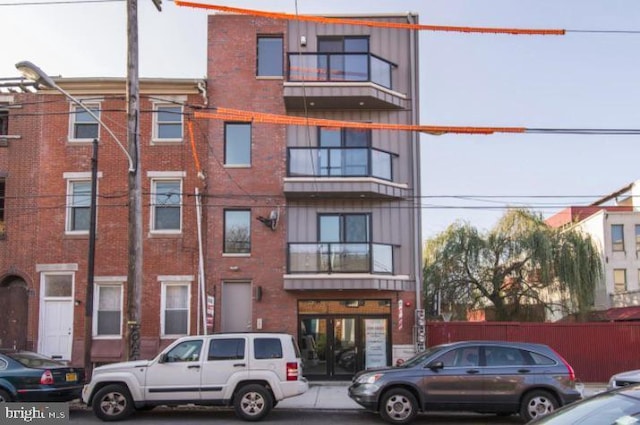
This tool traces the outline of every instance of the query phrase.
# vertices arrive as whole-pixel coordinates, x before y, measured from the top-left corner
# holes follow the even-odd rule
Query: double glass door
[[[319,317],[307,316],[300,316],[300,337],[299,344],[302,352],[303,364],[303,372],[306,377],[313,379],[348,379],[357,372],[366,368],[385,366],[389,364],[389,357],[388,319],[384,317],[340,316]]]

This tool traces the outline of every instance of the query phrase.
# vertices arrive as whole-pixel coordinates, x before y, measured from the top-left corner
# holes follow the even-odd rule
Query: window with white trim
[[[161,309],[161,336],[176,336],[189,334],[190,316],[190,284],[182,282],[162,282]]]
[[[99,122],[83,108],[77,105],[72,105],[72,108],[70,116],[70,132],[69,139],[73,141],[90,141],[99,138]],[[100,116],[100,105],[96,103],[82,103],[99,118]]]
[[[182,179],[170,179],[158,178],[152,179],[151,190],[151,210],[152,214],[151,223],[151,228],[153,232],[170,233],[177,233],[181,232]]]
[[[94,291],[94,316],[93,321],[94,327],[93,334],[97,337],[118,337],[122,336],[122,320],[123,298],[123,284],[114,283],[96,283]]]
[[[88,233],[90,225],[91,182],[90,180],[69,180],[68,184],[66,230],[67,233]]]
[[[158,104],[154,106],[154,132],[153,137],[154,141],[183,141],[183,110],[182,106],[173,104]]]

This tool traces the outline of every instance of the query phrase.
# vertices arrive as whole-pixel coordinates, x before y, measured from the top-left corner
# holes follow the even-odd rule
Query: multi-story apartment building
[[[418,133],[407,131],[357,129],[328,124],[316,126],[252,122],[223,118],[208,120],[210,141],[208,203],[210,248],[208,281],[213,282],[220,330],[278,329],[297,334],[306,359],[304,375],[312,377],[346,377],[365,367],[389,364],[413,351],[416,306],[420,306],[421,288]],[[280,20],[236,15],[221,14],[208,16],[208,88],[212,112],[227,108],[299,118],[412,125],[418,123],[418,40],[416,30]],[[414,15],[354,17],[359,20],[411,24],[418,19]]]
[[[141,80],[141,152],[143,192],[143,266],[141,356],[148,357],[177,336],[212,331],[285,331],[297,336],[305,358],[305,375],[311,378],[345,378],[366,367],[388,365],[411,354],[424,343],[415,321],[421,310],[420,154],[418,133],[384,126],[374,129],[368,123],[412,126],[418,124],[418,39],[416,30],[361,25],[287,21],[219,13],[208,18],[208,80]],[[92,361],[98,363],[126,359],[127,263],[127,159],[115,142],[93,119],[55,90],[4,95],[0,100],[10,107],[4,117],[10,137],[0,149],[0,218],[6,225],[5,239],[0,239],[0,297],[9,316],[0,318],[2,344],[25,347],[81,363],[87,279],[88,210],[92,138],[100,138]],[[83,101],[126,143],[125,82],[121,79],[59,79],[55,82]],[[416,23],[416,15],[349,17],[379,23]],[[218,114],[225,108],[272,114],[279,122]],[[333,120],[321,125],[292,125],[297,118]],[[359,129],[345,122],[362,123]]]
[[[594,309],[599,310],[640,305],[640,260],[638,256],[640,252],[640,181],[636,181],[600,199],[589,206],[570,207],[548,218],[547,223],[553,227],[574,226],[591,236],[600,250],[603,267],[604,283],[596,288]]]

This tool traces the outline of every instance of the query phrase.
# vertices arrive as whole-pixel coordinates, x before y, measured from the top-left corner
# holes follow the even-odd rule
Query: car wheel
[[[522,401],[520,412],[520,416],[527,422],[550,413],[558,408],[559,404],[554,396],[546,391],[540,390],[536,390],[526,394]]]
[[[115,384],[106,386],[98,391],[95,395],[92,402],[92,406],[95,416],[104,421],[116,421],[124,419],[132,414],[134,410],[133,400],[127,387],[119,384]]]
[[[10,394],[6,391],[2,389],[0,389],[0,402],[11,402],[12,400],[12,398]]]
[[[413,420],[417,413],[418,407],[417,402],[412,393],[399,387],[398,389],[392,389],[384,394],[380,407],[380,416],[386,421],[393,424],[406,424]]]
[[[273,400],[271,394],[264,386],[256,384],[242,386],[234,396],[234,407],[236,415],[240,418],[247,421],[258,421],[267,415],[273,407]]]

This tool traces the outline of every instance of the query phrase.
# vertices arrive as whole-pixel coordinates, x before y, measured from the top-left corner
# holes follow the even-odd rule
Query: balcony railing
[[[343,82],[371,82],[392,90],[392,70],[396,65],[375,55],[368,53],[308,53],[297,52],[288,54],[289,63],[288,70],[288,81],[320,81]]]
[[[374,177],[387,180],[392,180],[393,173],[392,166],[392,154],[380,150],[368,148],[288,148],[288,176],[293,177],[319,177]]]
[[[289,243],[288,248],[288,273],[366,273],[393,274],[393,246],[386,244],[364,243]]]

